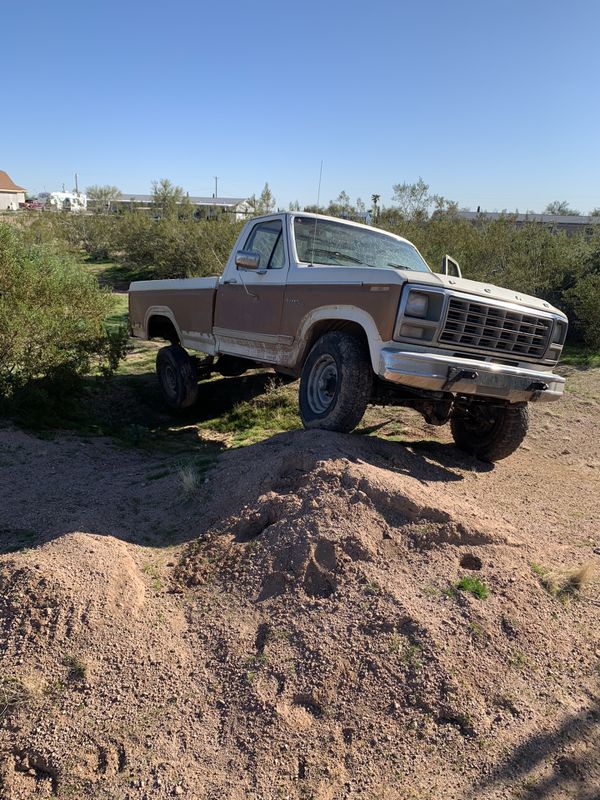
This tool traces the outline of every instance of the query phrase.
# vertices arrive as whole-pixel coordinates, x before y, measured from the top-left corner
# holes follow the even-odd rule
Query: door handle
[[[223,285],[226,285],[239,284],[239,281],[236,279],[228,279],[223,281]]]

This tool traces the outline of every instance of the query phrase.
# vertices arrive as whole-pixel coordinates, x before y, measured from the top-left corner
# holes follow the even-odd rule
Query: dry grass
[[[0,676],[0,719],[10,714],[34,700],[37,694],[36,690],[27,682],[23,679],[11,676]]]
[[[197,490],[200,484],[200,476],[195,468],[190,465],[186,465],[179,468],[178,474],[184,494],[192,494]]]
[[[546,570],[538,565],[533,565],[533,568],[539,579],[541,584],[552,596],[564,601],[579,594],[582,590],[592,579],[594,570],[592,564],[588,562],[584,565],[566,570]]]

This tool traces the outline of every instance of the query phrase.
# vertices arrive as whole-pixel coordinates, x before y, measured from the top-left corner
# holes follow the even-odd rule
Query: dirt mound
[[[311,432],[280,435],[265,443],[225,454],[196,497],[181,502],[195,525],[194,539],[186,546],[161,553],[106,536],[72,533],[30,551],[0,558],[0,619],[5,650],[4,683],[0,678],[0,750],[7,755],[0,769],[0,796],[8,798],[67,796],[105,798],[273,798],[564,797],[591,797],[600,780],[598,681],[598,609],[584,600],[562,603],[545,591],[531,565],[534,553],[527,530],[517,529],[488,498],[464,487],[459,471],[434,461],[421,451],[374,438]],[[520,792],[506,795],[507,784]]]

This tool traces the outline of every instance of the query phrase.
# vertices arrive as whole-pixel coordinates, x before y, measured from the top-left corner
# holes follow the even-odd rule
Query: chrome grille
[[[444,328],[439,338],[439,342],[469,347],[479,350],[499,351],[537,358],[543,357],[547,348],[552,326],[552,320],[529,313],[487,304],[472,300],[451,296]]]

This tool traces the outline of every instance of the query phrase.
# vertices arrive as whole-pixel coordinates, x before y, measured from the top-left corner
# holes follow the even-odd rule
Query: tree
[[[548,214],[562,216],[571,215],[578,216],[580,215],[580,211],[571,208],[567,201],[553,201],[547,205],[543,213]]]
[[[163,218],[175,216],[178,210],[178,205],[182,203],[184,196],[184,190],[179,186],[174,185],[170,180],[164,178],[160,180],[152,182],[152,201],[156,209],[158,215]]]
[[[433,200],[432,196],[429,193],[429,185],[425,183],[420,176],[416,183],[401,183],[393,185],[393,202],[400,213],[405,217],[409,219],[423,218],[428,216],[428,210]]]
[[[600,207],[597,207],[590,211],[589,216],[591,217],[595,217],[600,218]]]
[[[379,208],[380,194],[372,194],[371,198],[372,202],[372,211],[373,221],[377,221],[379,214]]]
[[[247,200],[251,209],[251,213],[257,216],[272,213],[276,205],[276,201],[269,187],[268,183],[266,183],[258,199],[254,194]]]
[[[98,213],[108,213],[113,202],[121,197],[121,191],[117,186],[111,185],[93,185],[86,188],[86,194],[92,209]]]
[[[297,212],[301,210],[300,207],[298,200],[296,200],[289,203],[288,210],[291,212]]]
[[[341,207],[344,212],[348,211],[350,207],[350,198],[348,194],[343,189],[336,199],[336,203]]]

